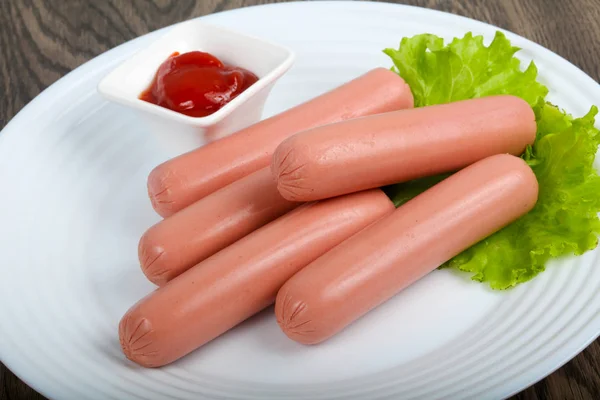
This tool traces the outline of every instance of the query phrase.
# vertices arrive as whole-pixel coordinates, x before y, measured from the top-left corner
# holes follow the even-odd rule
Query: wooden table
[[[189,18],[245,6],[283,1],[256,0],[0,0],[0,92],[3,96],[0,106],[0,130],[25,105],[49,85],[84,62],[111,48],[145,33]],[[394,2],[433,8],[482,20],[529,38],[573,62],[597,81],[600,77],[600,0],[406,0]],[[544,399],[555,400],[600,398],[600,341],[596,341],[573,360],[547,378],[517,395],[515,399]],[[0,400],[17,399],[44,399],[12,374],[4,365],[0,364]]]

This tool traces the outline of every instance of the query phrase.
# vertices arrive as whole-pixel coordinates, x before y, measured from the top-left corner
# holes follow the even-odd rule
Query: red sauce
[[[244,91],[258,80],[257,76],[251,72],[242,68],[224,64],[220,60],[208,53],[197,51],[193,51],[184,54],[174,53],[160,66],[149,88],[140,94],[140,99],[192,117],[204,117],[212,114],[220,109]]]

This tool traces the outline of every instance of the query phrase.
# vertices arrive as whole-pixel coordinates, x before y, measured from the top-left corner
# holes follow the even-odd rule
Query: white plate
[[[553,371],[587,346],[600,332],[600,272],[596,252],[557,262],[535,280],[507,292],[494,292],[451,271],[435,271],[325,344],[306,348],[287,339],[279,330],[270,309],[180,361],[163,369],[145,370],[127,361],[120,351],[117,336],[117,322],[129,306],[152,289],[137,265],[136,246],[140,234],[157,219],[146,196],[145,182],[148,171],[164,157],[136,118],[119,106],[103,101],[94,89],[99,80],[114,65],[157,37],[155,32],[114,49],[75,70],[36,98],[7,126],[0,138],[0,179],[4,185],[0,205],[0,253],[2,257],[0,288],[0,355],[3,362],[30,385],[47,396],[59,399],[278,399],[283,398],[340,399],[411,398],[430,399],[494,399],[509,396]],[[449,38],[473,31],[491,40],[495,27],[456,16],[418,8],[373,3],[311,2],[247,8],[205,17],[209,22],[280,42],[297,52],[297,63],[275,87],[266,105],[266,115],[274,114],[342,83],[374,67],[392,65],[380,49],[397,45],[402,37],[428,31]],[[570,63],[547,50],[514,34],[507,34],[514,44],[523,48],[519,57],[537,61],[542,80],[552,88],[551,99],[576,115],[584,114],[591,104],[600,104],[600,89],[594,81]]]

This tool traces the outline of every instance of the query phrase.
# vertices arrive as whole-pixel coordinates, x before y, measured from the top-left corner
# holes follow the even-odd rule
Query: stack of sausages
[[[274,303],[278,325],[289,338],[307,345],[324,341],[462,251],[495,232],[531,210],[537,201],[538,187],[534,173],[519,156],[536,138],[535,114],[526,102],[514,96],[496,96],[414,109],[410,87],[396,74],[380,67],[310,101],[156,167],[149,176],[148,188],[153,207],[165,219],[150,228],[139,241],[139,256],[143,273],[159,287],[128,310],[118,326],[121,345],[127,358],[145,367],[161,367],[186,355]],[[396,209],[380,187],[447,172],[454,174]]]

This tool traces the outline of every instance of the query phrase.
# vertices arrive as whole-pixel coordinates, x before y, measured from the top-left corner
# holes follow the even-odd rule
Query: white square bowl
[[[295,56],[293,52],[287,48],[264,40],[205,23],[198,19],[179,24],[150,45],[139,51],[108,74],[98,85],[97,89],[100,94],[109,100],[130,107],[146,120],[148,127],[155,135],[168,156],[174,157],[248,126],[260,120],[265,102],[275,82],[292,66]],[[183,53],[196,50],[206,52],[215,56],[225,63],[247,69],[258,76],[259,80],[215,113],[205,117],[191,117],[139,99],[139,95],[150,85],[160,65],[175,52]]]

